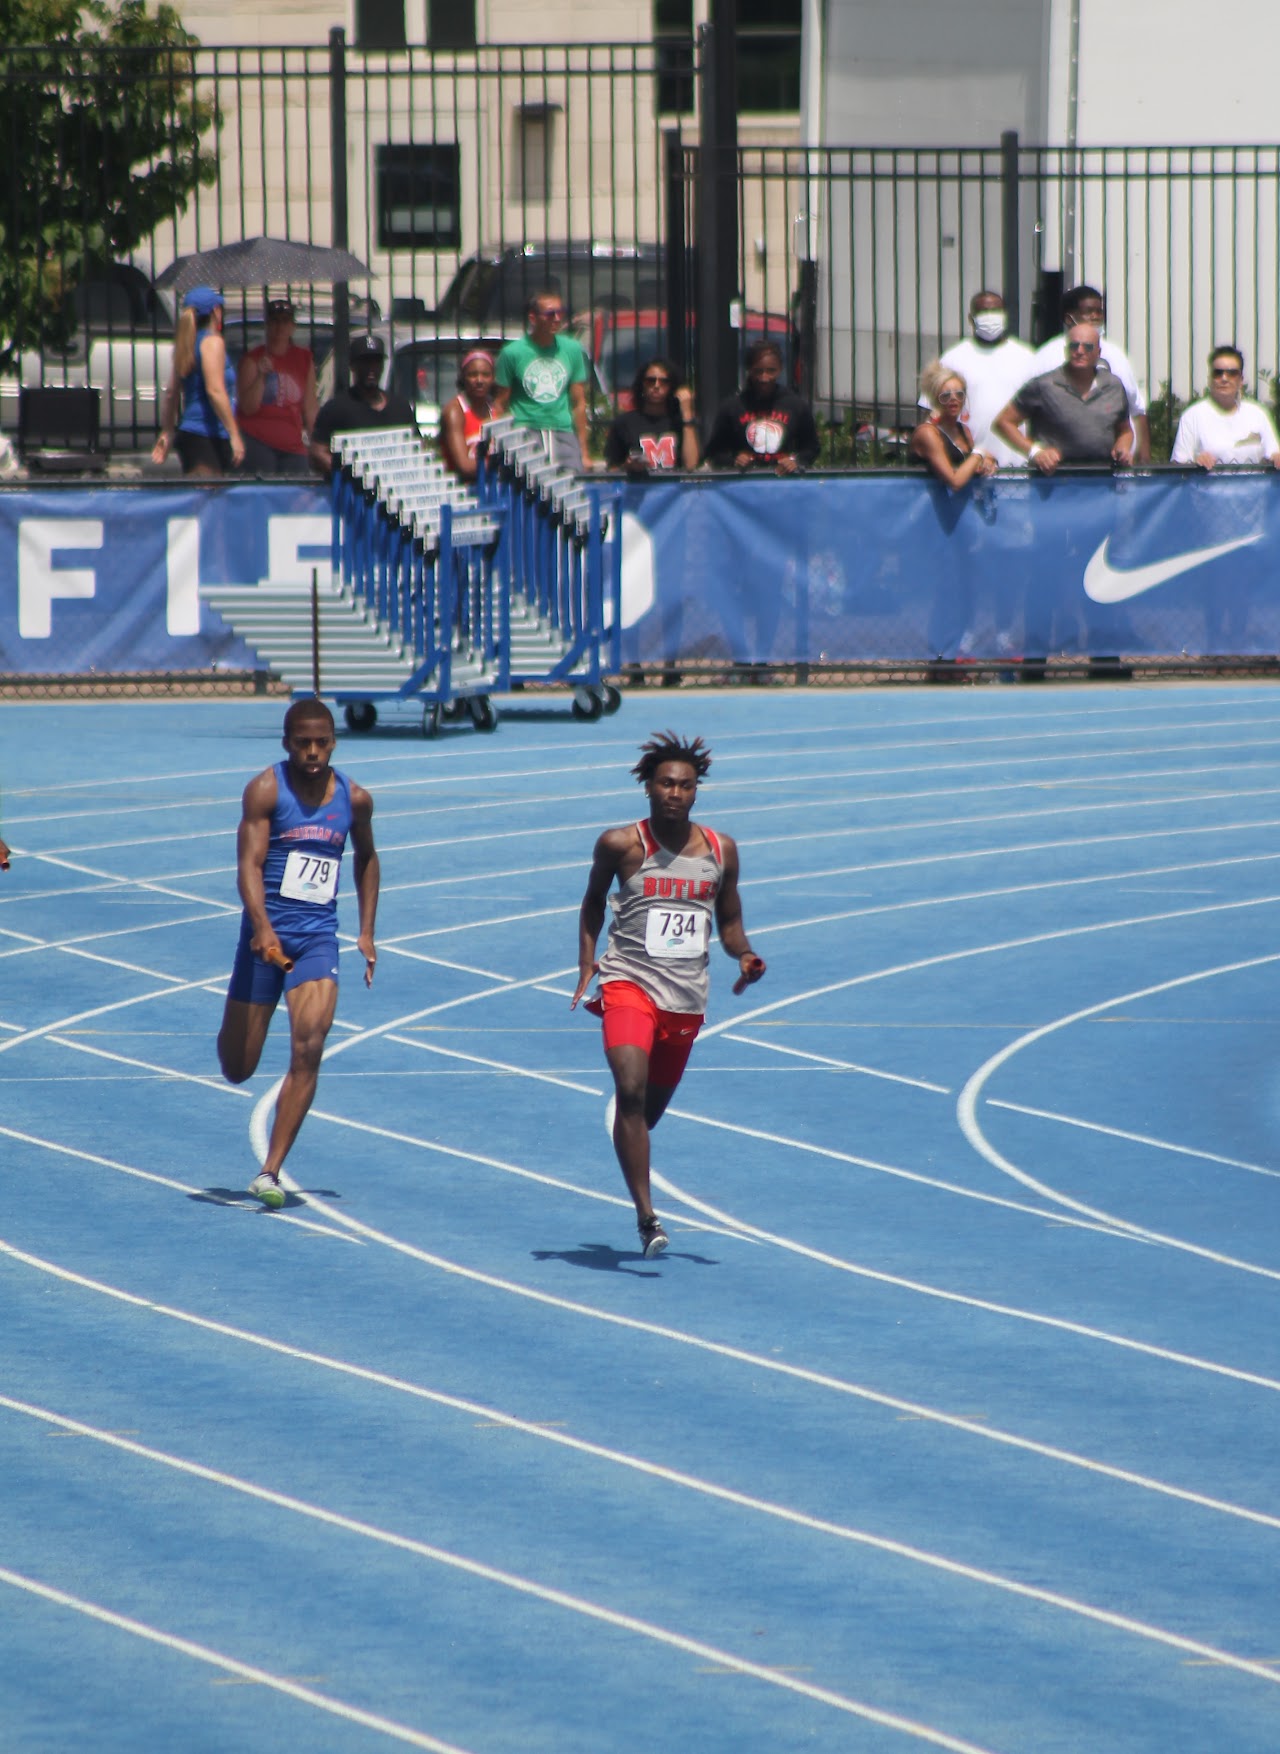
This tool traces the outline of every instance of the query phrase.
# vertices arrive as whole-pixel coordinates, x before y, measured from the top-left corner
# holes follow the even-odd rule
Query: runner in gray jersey
[[[738,890],[738,854],[734,841],[690,820],[698,783],[710,767],[710,754],[699,737],[687,743],[669,731],[648,740],[633,771],[650,801],[649,819],[606,831],[597,841],[579,921],[579,981],[570,1006],[575,1008],[598,973],[602,990],[585,1007],[603,1017],[605,1054],[615,1083],[614,1147],[635,1208],[644,1257],[652,1258],[668,1247],[668,1238],[653,1210],[650,1188],[650,1135],[674,1093],[703,1020],[709,988],[709,943],[713,915],[723,948],[740,963],[736,994],[765,974],[765,963],[754,954],[746,936]],[[597,963],[596,946],[608,903],[614,910],[606,953]]]

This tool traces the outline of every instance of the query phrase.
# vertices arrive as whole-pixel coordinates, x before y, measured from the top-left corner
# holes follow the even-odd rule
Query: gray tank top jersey
[[[613,914],[606,951],[600,962],[600,982],[629,981],[645,990],[660,1010],[704,1014],[709,991],[709,945],[714,911],[722,877],[723,857],[719,837],[702,826],[710,851],[697,856],[670,853],[657,842],[646,820],[635,824],[646,853],[638,870],[609,897]]]

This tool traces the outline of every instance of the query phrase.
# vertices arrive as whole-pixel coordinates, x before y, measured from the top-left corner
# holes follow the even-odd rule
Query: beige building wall
[[[348,176],[350,244],[375,271],[371,290],[385,310],[396,296],[432,307],[467,254],[485,244],[567,238],[628,243],[664,237],[663,129],[674,120],[655,113],[651,0],[549,0],[536,11],[537,43],[531,43],[528,0],[477,0],[478,52],[456,58],[457,75],[440,75],[425,47],[427,0],[406,0],[406,52],[349,52]],[[331,237],[327,39],[336,23],[354,40],[354,7],[331,8],[308,0],[280,0],[268,11],[247,0],[176,0],[184,22],[216,56],[223,121],[219,138],[220,182],[173,231],[174,251],[264,231],[329,242]],[[382,250],[377,245],[375,166],[380,145],[435,142],[460,147],[462,238],[459,249]],[[744,301],[753,308],[783,310],[794,279],[795,221],[784,185],[751,177],[743,190]],[[742,146],[794,147],[799,141],[799,117],[739,117]],[[512,65],[512,46],[523,46],[524,78],[477,79],[470,69]],[[611,45],[610,52],[551,55],[543,72],[539,45]],[[240,48],[238,94],[230,78],[233,48]],[[696,117],[681,118],[685,139],[696,139]],[[695,26],[706,18],[707,0],[695,0]]]

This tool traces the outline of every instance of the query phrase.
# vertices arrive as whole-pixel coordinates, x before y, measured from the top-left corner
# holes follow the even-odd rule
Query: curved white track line
[[[1125,1220],[1065,1194],[1019,1169],[988,1141],[977,1117],[977,1103],[982,1091],[996,1071],[1026,1047],[1070,1025],[1122,1005],[1207,980],[1280,961],[1279,952],[1194,972],[1125,993],[1083,1008],[1023,1034],[987,1060],[968,1080],[957,1101],[957,1120],[966,1139],[985,1160],[1001,1172],[1057,1204],[1141,1239],[1270,1278],[1280,1278],[1279,1272],[1244,1263],[1176,1237]]]
[[[360,1709],[179,1636],[168,1633],[0,1565],[0,1582],[50,1603],[68,1609],[137,1638],[217,1668],[244,1681],[253,1682],[322,1711],[380,1733],[392,1739],[437,1754],[468,1754],[465,1750],[375,1714]],[[201,1713],[207,1720],[211,1708],[204,1706]]]
[[[994,1754],[991,1749],[754,1662],[721,1648],[478,1561],[337,1514],[253,1484],[137,1446],[128,1446],[135,1454],[174,1465],[187,1472],[262,1501],[429,1560],[444,1567],[623,1632],[632,1633],[687,1656],[694,1657],[861,1720],[905,1734],[914,1740],[958,1754]],[[0,1581],[175,1651],[206,1662],[404,1742],[443,1754],[466,1754],[463,1750],[249,1665],[0,1567]],[[1245,1661],[1194,1643],[1179,1641],[1189,1652],[1234,1668]],[[53,1416],[56,1423],[93,1437],[93,1429]]]
[[[802,1682],[792,1682],[778,1671],[756,1665],[647,1622],[438,1547],[335,1512],[256,1483],[125,1438],[31,1404],[0,1395],[0,1406],[111,1448],[360,1537],[496,1583],[580,1614],[730,1666],[736,1671],[788,1687],[826,1703],[843,1702],[844,1708],[877,1722],[891,1721],[875,1708]],[[1280,1675],[1274,1668],[1143,1621],[947,1558],[935,1553],[845,1526],[791,1514],[788,1519],[817,1532],[835,1535],[854,1544],[1032,1602],[1279,1685]],[[713,1494],[744,1508],[776,1510],[763,1502],[712,1487]],[[924,1726],[899,1718],[893,1726],[917,1733]]]
[[[485,1404],[449,1394],[325,1354],[321,1354],[141,1297],[38,1257],[0,1240],[0,1254],[31,1270],[130,1307],[287,1358],[509,1428],[536,1439],[638,1470],[648,1475],[736,1499],[738,1495],[657,1464],[580,1439],[540,1423],[526,1421]],[[1280,1517],[1125,1469],[981,1422],[847,1381],[822,1377],[798,1367],[782,1367],[781,1373],[887,1411],[1052,1462],[1190,1506],[1280,1532]],[[776,1371],[777,1361],[741,1352],[729,1352],[734,1360]],[[729,1349],[685,1335],[688,1344],[723,1356]],[[794,1521],[799,1514],[752,1499],[751,1504]],[[653,1324],[638,1322],[630,1324],[648,1333],[660,1332]]]

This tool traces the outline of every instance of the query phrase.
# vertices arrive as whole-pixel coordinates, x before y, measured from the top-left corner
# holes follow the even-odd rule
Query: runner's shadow
[[[540,1262],[558,1260],[570,1265],[591,1270],[619,1272],[638,1277],[656,1277],[655,1269],[652,1265],[639,1272],[631,1263],[643,1264],[646,1258],[637,1250],[620,1251],[606,1244],[582,1244],[577,1249],[532,1251],[532,1258]],[[717,1265],[715,1261],[703,1256],[668,1251],[658,1260],[678,1258],[702,1265]]]
[[[245,1190],[220,1187],[209,1187],[201,1191],[189,1193],[187,1196],[192,1202],[264,1210],[269,1210]],[[287,1210],[303,1207],[307,1202],[291,1191],[285,1190],[284,1204],[279,1210]],[[313,1189],[304,1191],[329,1200],[337,1200],[342,1197],[337,1191],[326,1189]]]

